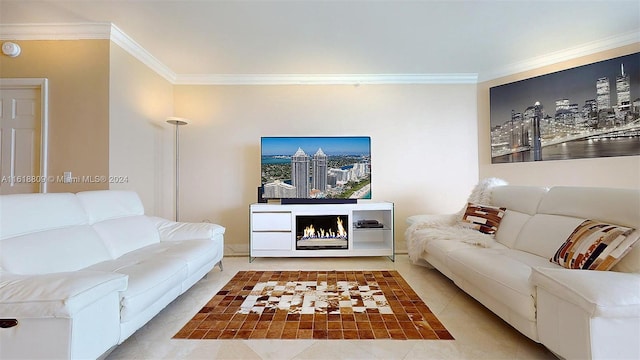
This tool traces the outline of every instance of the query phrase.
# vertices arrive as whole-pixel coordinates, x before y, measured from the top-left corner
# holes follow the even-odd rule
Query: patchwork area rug
[[[181,339],[398,339],[454,339],[451,335],[400,275],[397,271],[240,271],[173,337]]]

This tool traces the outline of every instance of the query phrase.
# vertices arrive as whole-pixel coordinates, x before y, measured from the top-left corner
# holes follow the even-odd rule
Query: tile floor
[[[107,360],[124,359],[557,359],[547,349],[522,335],[462,291],[437,271],[411,264],[406,255],[398,255],[394,263],[386,258],[259,258],[250,263],[247,257],[225,257],[223,272],[216,267],[209,275],[172,303],[146,325],[135,333],[108,356]],[[456,340],[316,340],[312,339],[278,340],[263,339],[255,340],[188,340],[171,338],[240,270],[397,270],[451,333]]]

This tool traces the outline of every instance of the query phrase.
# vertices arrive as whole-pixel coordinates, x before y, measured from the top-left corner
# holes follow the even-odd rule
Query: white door
[[[0,181],[0,194],[31,193],[39,192],[41,184],[46,178],[41,177],[41,128],[42,124],[41,117],[41,89],[36,87],[12,87],[3,85],[0,89]]]

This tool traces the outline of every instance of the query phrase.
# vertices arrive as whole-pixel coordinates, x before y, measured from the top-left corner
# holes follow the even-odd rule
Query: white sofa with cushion
[[[486,205],[504,209],[495,211],[500,219],[495,234],[486,234],[472,228],[468,221],[463,221],[462,213],[446,215],[418,215],[408,218],[410,225],[406,233],[410,258],[416,263],[428,263],[448,277],[458,286],[523,334],[545,346],[560,357],[568,359],[640,359],[640,240],[640,190],[578,187],[534,187],[503,185],[485,187],[479,194],[474,190],[470,202],[480,200]],[[590,252],[602,251],[603,262],[588,260]],[[610,268],[608,271],[580,269],[590,267]],[[599,223],[594,226],[584,220],[593,220]],[[478,224],[486,221],[475,219]],[[610,250],[609,257],[603,255]]]
[[[100,357],[121,343],[214,268],[222,260],[224,227],[206,223],[179,223],[145,215],[142,203],[135,192],[106,190],[68,193],[28,194],[0,196],[0,359],[28,358],[79,358],[86,359]]]

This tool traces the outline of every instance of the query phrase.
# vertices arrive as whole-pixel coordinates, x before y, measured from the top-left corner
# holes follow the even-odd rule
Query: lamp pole
[[[189,123],[184,119],[176,117],[170,117],[165,121],[170,124],[175,125],[175,221],[178,222],[179,220],[179,184],[180,176],[179,165],[180,161],[179,150],[179,127],[182,125],[186,125]]]

